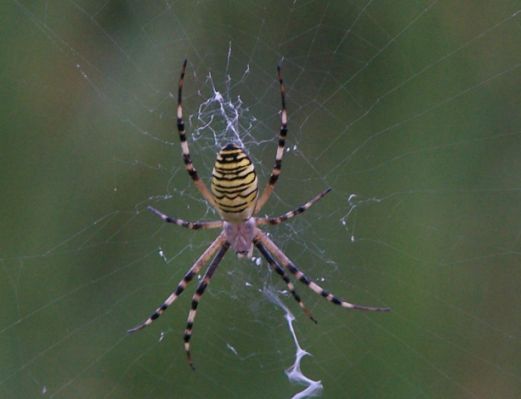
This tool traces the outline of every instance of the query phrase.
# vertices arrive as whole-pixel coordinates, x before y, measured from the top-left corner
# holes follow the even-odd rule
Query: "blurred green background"
[[[295,347],[281,309],[268,300],[261,290],[275,291],[296,316],[295,328],[300,344],[313,355],[304,359],[301,368],[307,377],[322,381],[324,398],[521,398],[521,205],[521,51],[521,3],[517,1],[240,1],[8,1],[0,3],[1,226],[0,235],[0,398],[289,398],[306,388],[289,382],[283,371],[294,362]],[[330,185],[334,192],[306,214],[283,226],[269,229],[273,238],[301,268],[327,288],[353,302],[393,307],[392,314],[357,313],[334,307],[298,284],[299,292],[320,323],[310,323],[265,266],[227,256],[201,302],[192,340],[196,373],[187,366],[182,347],[182,336],[193,287],[150,328],[129,337],[125,331],[145,318],[165,298],[217,232],[192,232],[164,224],[144,209],[149,203],[172,215],[197,220],[215,217],[184,173],[175,130],[175,89],[183,58],[189,58],[185,107],[194,161],[204,179],[208,179],[217,149],[233,136],[219,110],[214,89],[239,110],[238,134],[255,162],[264,183],[274,160],[280,103],[274,66],[280,61],[287,84],[290,130],[282,177],[266,212],[277,215],[299,204]]]

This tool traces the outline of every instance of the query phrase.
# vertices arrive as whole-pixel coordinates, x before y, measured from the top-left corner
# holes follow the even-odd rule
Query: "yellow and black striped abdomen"
[[[251,217],[255,206],[258,192],[258,183],[256,173],[253,165],[249,157],[243,149],[233,144],[228,144],[218,153],[212,174],[211,185],[211,190],[218,206],[218,210],[225,221],[236,223],[240,223]]]

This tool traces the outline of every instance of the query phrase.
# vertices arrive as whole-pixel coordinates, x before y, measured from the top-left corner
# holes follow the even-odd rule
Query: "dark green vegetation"
[[[303,388],[289,383],[283,370],[293,363],[295,349],[281,310],[266,299],[259,289],[284,290],[285,286],[276,275],[228,253],[201,302],[192,340],[195,373],[185,364],[182,337],[194,284],[154,325],[131,337],[125,331],[145,318],[164,299],[217,233],[210,231],[193,232],[165,224],[144,209],[149,204],[171,215],[193,220],[214,218],[184,171],[175,125],[175,92],[182,59],[189,58],[184,107],[193,160],[202,178],[208,183],[217,150],[232,137],[214,103],[198,112],[202,103],[212,97],[212,82],[225,98],[242,101],[239,134],[251,156],[263,187],[273,164],[280,120],[276,65],[283,58],[289,122],[288,147],[277,188],[264,211],[275,216],[301,204],[330,185],[334,191],[306,213],[285,225],[267,228],[284,250],[308,275],[339,296],[356,303],[393,308],[388,314],[359,313],[333,306],[297,283],[298,292],[319,323],[311,323],[289,296],[281,296],[296,317],[295,328],[302,346],[314,356],[303,359],[303,373],[324,384],[323,398],[521,398],[521,204],[521,4],[517,1],[240,1],[69,1],[45,2],[7,0],[0,4],[0,305],[0,398],[288,398]]]

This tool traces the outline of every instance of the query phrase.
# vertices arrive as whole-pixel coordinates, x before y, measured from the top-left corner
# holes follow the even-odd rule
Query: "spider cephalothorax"
[[[222,148],[218,154],[212,174],[211,193],[200,179],[192,163],[184,126],[182,103],[182,91],[187,60],[183,64],[178,90],[177,124],[185,168],[203,197],[219,212],[222,220],[193,222],[171,217],[149,206],[148,209],[166,222],[175,224],[191,229],[203,229],[222,228],[221,233],[196,261],[163,304],[155,310],[153,314],[142,323],[128,331],[135,332],[149,325],[163,313],[179,296],[207,262],[211,261],[192,298],[191,306],[184,335],[184,344],[189,364],[193,368],[190,349],[190,341],[198,304],[222,258],[230,247],[240,256],[251,256],[254,245],[273,269],[285,282],[289,291],[309,318],[315,320],[298,295],[286,272],[287,271],[313,291],[333,303],[345,308],[368,311],[389,311],[390,308],[359,305],[347,302],[328,292],[307,277],[258,226],[267,224],[274,225],[284,222],[304,212],[328,193],[330,189],[323,191],[306,203],[293,210],[276,217],[260,217],[256,216],[268,200],[279,177],[287,132],[287,114],[285,102],[285,88],[281,75],[280,68],[277,68],[281,99],[281,124],[275,162],[268,182],[260,197],[258,197],[258,181],[254,167],[245,150],[234,144],[229,144]]]

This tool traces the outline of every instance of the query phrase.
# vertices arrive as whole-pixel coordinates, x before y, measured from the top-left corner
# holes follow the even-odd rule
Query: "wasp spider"
[[[193,368],[190,347],[193,326],[199,302],[219,264],[230,246],[237,255],[251,257],[254,245],[273,269],[284,281],[293,297],[308,317],[315,322],[315,320],[300,298],[288,276],[287,271],[313,291],[332,303],[348,309],[385,312],[391,308],[365,306],[347,302],[337,297],[309,279],[258,226],[267,224],[276,225],[286,221],[304,212],[332,190],[326,189],[306,203],[293,210],[276,217],[260,217],[256,216],[267,202],[281,173],[281,165],[287,132],[287,112],[285,102],[285,88],[279,66],[277,69],[281,99],[281,123],[274,167],[262,195],[258,196],[258,181],[254,166],[245,150],[234,144],[228,144],[219,151],[212,174],[211,185],[211,193],[200,178],[192,163],[183,119],[182,92],[187,61],[183,63],[178,89],[177,126],[185,168],[203,197],[221,215],[221,220],[213,221],[188,221],[169,216],[150,206],[147,208],[164,221],[194,230],[221,228],[221,233],[203,253],[186,273],[175,289],[148,319],[131,329],[129,333],[136,332],[153,323],[181,294],[206,263],[211,261],[193,296],[184,334],[184,346],[189,364]]]

